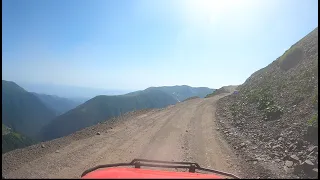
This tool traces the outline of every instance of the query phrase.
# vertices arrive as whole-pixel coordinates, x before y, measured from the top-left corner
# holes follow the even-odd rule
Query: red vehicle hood
[[[220,176],[212,174],[206,174],[194,173],[184,172],[164,171],[147,169],[133,168],[106,168],[104,169],[99,169],[89,173],[82,177],[84,179],[96,179],[117,178],[168,178],[185,178],[198,179],[200,178],[205,179],[203,178],[212,179],[221,179],[225,177],[221,176]]]

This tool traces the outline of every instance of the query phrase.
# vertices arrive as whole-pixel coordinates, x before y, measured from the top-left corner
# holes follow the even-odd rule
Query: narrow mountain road
[[[88,138],[73,141],[64,146],[56,147],[57,151],[46,153],[27,162],[19,163],[13,162],[10,164],[3,161],[10,162],[10,158],[14,157],[15,150],[9,155],[3,155],[2,165],[3,175],[8,178],[79,178],[83,171],[89,168],[102,164],[106,164],[124,162],[129,162],[135,158],[144,158],[157,160],[180,161],[197,162],[200,166],[227,172],[232,173],[241,177],[240,164],[232,151],[220,136],[217,130],[215,119],[216,103],[218,99],[226,95],[221,95],[210,98],[202,99],[193,99],[159,110],[154,110],[131,117],[127,120],[117,124],[110,129],[105,128],[105,131],[100,131],[100,135],[95,135]],[[21,149],[18,154],[23,154],[30,155],[30,150]]]

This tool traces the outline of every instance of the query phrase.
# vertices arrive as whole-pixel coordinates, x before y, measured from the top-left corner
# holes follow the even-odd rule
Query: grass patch
[[[284,53],[279,59],[279,64],[281,69],[286,71],[290,69],[298,64],[301,59],[302,61],[303,55],[304,53],[302,49],[297,47],[293,46]]]
[[[256,103],[257,105],[257,109],[262,111],[264,115],[265,120],[269,121],[279,119],[283,113],[284,112],[283,107],[276,105],[275,104],[274,98],[270,92],[270,86],[266,86],[264,87],[265,88],[252,90],[248,93],[247,98],[250,103]],[[233,109],[234,110],[235,110],[234,106]]]
[[[10,151],[15,149],[22,148],[29,146],[38,142],[34,140],[20,134],[15,132],[11,132],[7,134],[2,136],[2,154]]]
[[[310,142],[314,144],[318,145],[318,113],[314,114],[307,122],[308,127],[307,129],[307,133],[305,135],[305,139]]]
[[[22,139],[21,135],[15,132],[12,132],[12,135],[18,139]]]
[[[247,98],[250,103],[258,103],[259,108],[260,110],[264,109],[270,105],[272,105],[274,103],[273,100],[273,96],[269,93],[270,89],[270,87],[264,87],[266,88],[252,90],[247,94]]]
[[[315,114],[307,121],[307,123],[309,126],[318,127],[318,114],[319,113]]]
[[[270,121],[279,119],[283,113],[283,108],[279,106],[275,105],[272,105],[268,107],[264,110],[264,116],[267,121]]]

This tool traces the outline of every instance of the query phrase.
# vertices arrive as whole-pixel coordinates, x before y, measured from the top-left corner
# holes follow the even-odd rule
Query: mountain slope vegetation
[[[41,136],[44,140],[49,140],[57,138],[68,135],[74,132],[84,128],[98,123],[99,122],[107,120],[113,117],[116,117],[127,112],[132,111],[143,109],[154,108],[162,108],[171,105],[176,104],[178,101],[171,96],[164,92],[157,90],[150,89],[146,89],[146,90],[133,93],[125,94],[127,95],[108,96],[104,95],[98,96],[80,105],[74,109],[69,111],[63,115],[59,116],[42,129]]]
[[[58,97],[58,96],[35,93],[31,93],[33,94],[39,98],[46,106],[54,111],[57,116],[62,114],[72,109],[81,104],[82,103],[71,100],[67,98]]]
[[[238,93],[225,97],[219,101],[219,108],[216,112],[220,118],[219,122],[226,122],[221,124],[225,128],[224,132],[234,147],[249,157],[250,161],[254,160],[264,167],[277,174],[276,177],[283,177],[304,178],[317,177],[318,155],[318,46],[318,28],[317,28],[295,44],[281,56],[266,67],[259,70],[251,75],[242,85],[238,87]],[[236,128],[235,132],[230,131],[227,127],[228,124]],[[248,143],[243,140],[239,139],[247,139]],[[253,147],[255,150],[248,150]],[[280,168],[273,168],[278,165]],[[267,164],[272,162],[272,166]]]
[[[35,95],[26,91],[15,83],[14,82],[2,80],[2,123],[7,126],[11,128],[15,132],[20,133],[27,136],[32,138],[36,137],[42,127],[55,117],[55,112],[45,106]]]
[[[19,133],[13,131],[7,127],[3,124],[2,125],[2,154],[7,152],[18,148],[23,148],[32,145],[36,143],[37,142],[27,137],[22,135]]]

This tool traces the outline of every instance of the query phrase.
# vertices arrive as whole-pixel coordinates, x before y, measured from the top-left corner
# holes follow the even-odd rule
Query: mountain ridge
[[[30,92],[39,98],[47,107],[53,110],[56,114],[56,115],[60,115],[72,109],[81,104],[82,104],[81,102],[77,102],[71,99],[61,97],[54,95],[49,95],[40,93]]]

